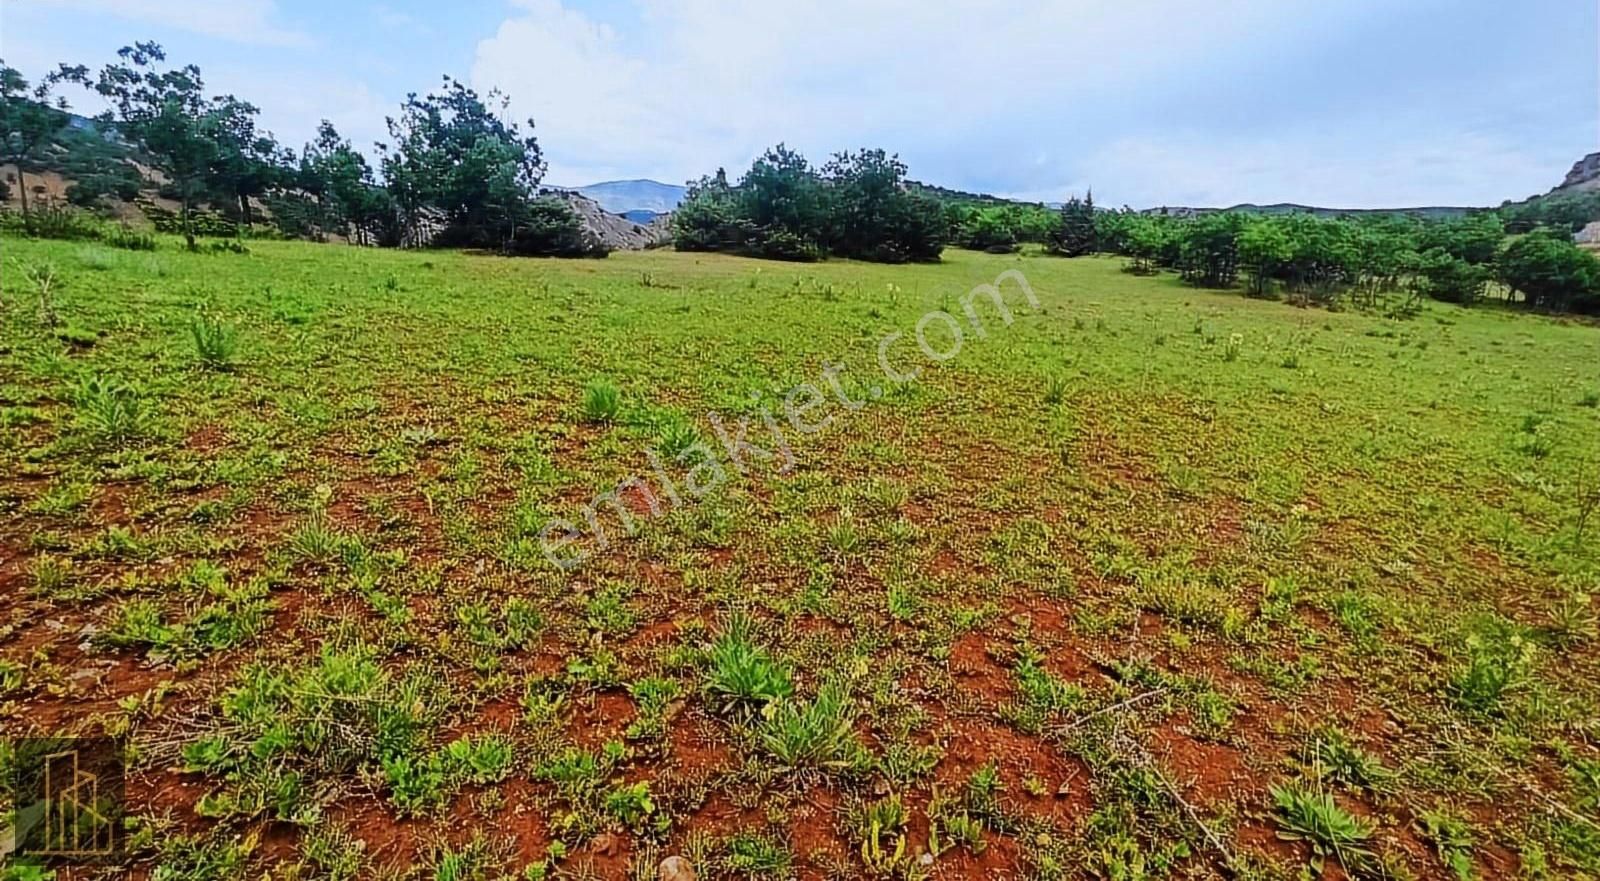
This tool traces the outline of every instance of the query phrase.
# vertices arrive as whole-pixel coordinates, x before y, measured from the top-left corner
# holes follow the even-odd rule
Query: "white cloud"
[[[1351,0],[1335,13],[1268,0],[1225,0],[1203,5],[1144,2],[1114,6],[1094,0],[924,3],[919,0],[827,0],[806,4],[736,4],[711,0],[637,0],[633,16],[613,27],[553,0],[518,0],[516,12],[479,46],[471,78],[480,89],[498,85],[511,94],[518,113],[535,117],[551,164],[551,179],[565,184],[621,174],[646,174],[677,181],[723,166],[742,167],[758,150],[784,139],[818,160],[828,151],[867,145],[906,148],[920,142],[933,154],[939,147],[1017,139],[1016,162],[1046,166],[1068,158],[1034,142],[1058,130],[1067,112],[1114,103],[1118,92],[1138,93],[1191,75],[1202,62],[1215,75],[1236,66],[1232,52],[1310,32],[1334,17],[1349,19],[1384,7],[1375,0]]]
[[[1294,69],[1285,48],[1309,51],[1336,36],[1387,25],[1399,14],[1449,10],[1444,0],[1361,0],[1313,5],[1266,0],[1196,3],[1138,0],[1112,5],[1094,0],[818,0],[812,3],[736,3],[725,0],[639,0],[602,22],[556,0],[514,0],[514,12],[478,48],[470,80],[481,90],[497,86],[511,95],[519,117],[535,117],[554,183],[576,184],[625,175],[678,182],[722,166],[737,172],[764,148],[785,140],[818,162],[833,150],[874,145],[900,151],[922,179],[1052,200],[1091,184],[1111,198],[1139,203],[1234,200],[1334,201],[1351,206],[1439,200],[1444,192],[1459,200],[1500,201],[1549,176],[1549,156],[1536,157],[1461,123],[1435,121],[1434,142],[1415,132],[1409,142],[1394,122],[1439,97],[1396,89],[1331,108],[1283,97],[1282,116],[1237,134],[1226,120],[1204,120],[1207,101],[1225,116],[1235,89],[1270,93],[1272,70]],[[1191,136],[1137,136],[1144,130],[1182,131],[1192,122],[1203,126]],[[1385,104],[1381,114],[1347,119],[1363,101]],[[1279,131],[1306,118],[1323,123],[1323,130]]]
[[[306,34],[274,24],[277,12],[274,0],[41,0],[42,4],[68,7],[155,24],[240,43],[286,47],[303,47],[312,43]]]

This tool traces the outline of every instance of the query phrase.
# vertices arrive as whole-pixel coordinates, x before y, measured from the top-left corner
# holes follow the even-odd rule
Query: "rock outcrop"
[[[639,224],[623,216],[605,211],[596,201],[574,191],[555,190],[548,193],[567,202],[579,219],[586,233],[612,250],[639,250],[663,244],[670,240],[670,214],[660,215],[648,224]]]

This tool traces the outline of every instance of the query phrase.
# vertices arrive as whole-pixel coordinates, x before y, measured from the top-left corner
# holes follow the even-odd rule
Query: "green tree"
[[[189,249],[196,248],[192,212],[197,198],[204,192],[214,164],[219,159],[219,147],[209,117],[212,107],[205,97],[200,69],[192,64],[176,69],[164,69],[165,55],[159,43],[143,42],[119,50],[120,63],[105,65],[94,88],[113,105],[104,121],[115,122],[123,136],[137,142],[175,187],[181,204],[180,221]]]
[[[420,98],[412,93],[402,105],[400,116],[387,119],[391,143],[378,144],[386,184],[400,219],[404,244],[423,244],[428,238],[423,225],[428,213],[436,212],[447,226],[437,243],[504,248],[516,237],[519,226],[530,222],[530,207],[545,169],[537,139],[502,117],[510,98],[495,90],[483,96],[446,75],[441,91]]]
[[[828,246],[834,253],[859,259],[893,263],[937,260],[943,244],[943,225],[939,205],[930,198],[908,192],[905,185],[906,165],[879,148],[836,154],[823,170],[822,177],[830,192],[826,203],[830,209]]]
[[[1243,215],[1233,212],[1216,212],[1193,219],[1182,225],[1178,232],[1180,270],[1185,282],[1201,287],[1220,288],[1232,287],[1236,280],[1238,268],[1238,237],[1246,222]]]
[[[1238,258],[1249,279],[1249,290],[1252,295],[1260,297],[1268,294],[1272,281],[1294,255],[1294,249],[1288,231],[1283,224],[1270,217],[1257,217],[1248,222],[1238,235]]]
[[[741,179],[738,187],[741,216],[754,227],[757,253],[777,259],[814,260],[825,256],[824,243],[827,234],[829,209],[827,196],[818,177],[804,156],[780,143],[764,153]]]
[[[1600,312],[1600,262],[1593,256],[1574,245],[1569,236],[1547,229],[1537,229],[1507,245],[1498,265],[1500,279],[1510,288],[1522,294],[1526,303],[1537,308],[1591,313]]]
[[[1093,254],[1099,250],[1099,240],[1092,191],[1083,201],[1074,196],[1063,205],[1047,245],[1049,252],[1068,257],[1075,257]]]
[[[250,200],[264,195],[284,177],[290,164],[270,133],[257,131],[258,108],[231,95],[214,98],[203,119],[201,131],[213,141],[215,153],[210,169],[209,182],[212,189],[237,207],[239,218],[244,227],[252,227],[253,219]]]
[[[84,68],[64,65],[32,87],[20,72],[0,61],[0,161],[15,166],[25,228],[33,229],[26,173],[39,170],[45,153],[51,149],[70,122],[66,99],[52,96],[55,86],[65,80],[82,80],[86,73]]]

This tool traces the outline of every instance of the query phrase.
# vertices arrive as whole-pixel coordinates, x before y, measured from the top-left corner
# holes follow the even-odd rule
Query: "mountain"
[[[570,188],[599,203],[603,209],[614,214],[626,215],[636,219],[643,218],[638,212],[648,212],[652,215],[664,214],[674,210],[686,195],[687,188],[646,179],[609,181],[574,188]]]
[[[1327,218],[1348,215],[1406,215],[1415,214],[1425,218],[1437,220],[1463,216],[1480,209],[1456,206],[1428,206],[1388,209],[1350,209],[1330,208],[1289,203],[1279,203],[1268,205],[1245,203],[1223,209],[1168,206],[1144,210],[1145,214],[1167,214],[1179,216],[1191,216],[1225,210],[1249,214],[1274,215],[1305,213]]]

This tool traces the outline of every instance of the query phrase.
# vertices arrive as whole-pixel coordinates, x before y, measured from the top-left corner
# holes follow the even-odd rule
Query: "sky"
[[[34,77],[64,61],[99,67],[134,40],[157,40],[173,62],[199,64],[209,87],[257,103],[263,124],[290,146],[308,141],[323,117],[363,148],[385,136],[384,120],[410,92],[427,92],[447,73],[482,91],[501,89],[518,119],[532,118],[549,166],[546,183],[572,186],[627,177],[682,183],[724,167],[736,177],[767,147],[783,141],[820,164],[836,150],[878,146],[900,154],[915,179],[958,189],[1052,202],[1092,189],[1099,204],[1142,206],[1291,202],[1345,208],[1496,204],[1550,190],[1581,155],[1600,149],[1600,4],[1593,0],[978,0],[826,0],[780,3],[721,0],[506,0],[446,3],[399,0],[0,0],[0,59]],[[68,91],[75,107],[90,113],[101,109],[91,94]]]

